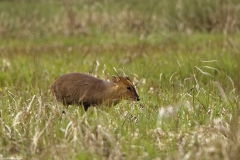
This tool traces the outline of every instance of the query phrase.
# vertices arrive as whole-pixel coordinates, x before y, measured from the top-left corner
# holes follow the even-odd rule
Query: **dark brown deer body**
[[[81,73],[69,73],[61,76],[52,84],[51,88],[57,100],[57,101],[61,102],[66,105],[75,104],[84,106],[85,110],[92,105],[100,105],[100,104],[109,106],[110,105],[119,103],[120,100],[123,99],[138,101],[140,100],[138,95],[132,83],[128,77],[118,77],[113,76],[112,82],[105,81],[89,75]]]

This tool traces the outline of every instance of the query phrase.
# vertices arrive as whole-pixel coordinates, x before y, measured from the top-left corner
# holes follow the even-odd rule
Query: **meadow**
[[[155,160],[168,159],[200,160],[205,159],[217,160],[240,159],[240,122],[239,117],[240,69],[240,22],[240,3],[236,0],[218,0],[214,1],[202,0],[193,1],[189,0],[176,1],[162,0],[151,0],[147,2],[143,0],[120,1],[112,0],[64,0],[60,1],[34,0],[2,0],[0,6],[0,159],[114,159],[118,160],[131,159],[151,159]],[[106,80],[111,80],[111,76],[116,74],[114,68],[121,74],[125,73],[133,80],[141,100],[137,102],[123,101],[115,106],[109,107],[103,106],[91,107],[86,113],[82,107],[73,105],[67,107],[55,102],[50,91],[50,86],[60,75],[70,72],[84,72]]]

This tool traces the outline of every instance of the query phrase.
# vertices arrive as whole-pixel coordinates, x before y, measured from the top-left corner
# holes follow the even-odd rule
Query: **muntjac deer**
[[[79,105],[83,105],[86,111],[91,105],[107,105],[105,106],[115,105],[123,99],[135,101],[139,101],[140,99],[131,81],[128,77],[119,76],[119,77],[112,76],[112,82],[105,81],[89,75],[81,73],[69,73],[61,76],[52,84],[51,89],[57,100],[57,101],[61,102],[65,105],[75,104]]]

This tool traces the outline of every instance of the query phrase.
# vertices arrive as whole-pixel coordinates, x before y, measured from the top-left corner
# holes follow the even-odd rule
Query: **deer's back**
[[[58,101],[62,102],[66,104],[76,104],[83,103],[85,107],[85,105],[97,104],[99,100],[99,99],[97,95],[98,94],[102,92],[100,91],[105,89],[105,84],[104,86],[105,81],[102,80],[86,74],[80,73],[69,73],[61,76],[53,83],[52,88],[53,91]]]

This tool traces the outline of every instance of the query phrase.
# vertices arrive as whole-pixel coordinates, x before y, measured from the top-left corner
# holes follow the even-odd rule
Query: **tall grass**
[[[171,46],[162,54],[154,53],[158,50],[149,50],[149,55],[154,56],[151,64],[157,64],[157,68],[151,65],[147,66],[151,71],[144,74],[140,64],[145,57],[139,57],[133,62],[124,64],[125,70],[138,84],[137,88],[141,98],[141,103],[123,102],[114,107],[108,108],[103,107],[97,108],[92,108],[87,112],[76,106],[72,106],[67,109],[61,105],[55,103],[48,91],[49,86],[55,78],[64,73],[72,71],[79,71],[88,72],[92,64],[87,62],[92,60],[94,53],[83,57],[77,52],[72,51],[70,56],[63,51],[51,55],[52,51],[38,55],[37,61],[33,61],[35,55],[29,54],[10,56],[4,55],[5,66],[2,65],[1,78],[1,156],[6,157],[12,156],[33,159],[45,158],[64,159],[97,159],[101,158],[108,159],[142,159],[167,158],[180,159],[184,158],[189,159],[210,159],[237,158],[238,154],[238,129],[239,99],[236,86],[228,74],[220,66],[228,61],[237,64],[235,57],[222,59],[217,55],[205,53],[190,58],[187,54],[172,54]],[[96,76],[108,79],[114,71],[110,66],[120,58],[105,51],[105,48],[99,47],[98,63],[93,70]],[[123,53],[120,59],[124,59],[128,57],[127,53]],[[198,59],[207,59],[204,62]],[[184,51],[184,46],[179,52]],[[192,53],[198,50],[197,47]],[[228,53],[222,55],[226,57]],[[104,63],[106,68],[104,73]]]
[[[0,102],[0,158],[43,159],[197,159],[239,159],[239,90],[240,86],[239,79],[239,42],[237,17],[239,16],[237,1],[148,1],[125,1],[66,1],[21,1],[16,8],[11,6],[17,1],[0,1],[0,19],[2,23],[0,30]],[[49,90],[50,85],[56,78],[65,73],[75,71],[89,73],[97,77],[108,80],[115,72],[113,67],[124,70],[136,85],[141,101],[136,103],[123,101],[116,106],[108,108],[104,106],[91,107],[86,113],[82,107],[74,106],[67,107],[55,102]],[[222,17],[221,22],[215,23],[208,21],[212,17]],[[201,10],[205,8],[209,8],[205,13]]]

